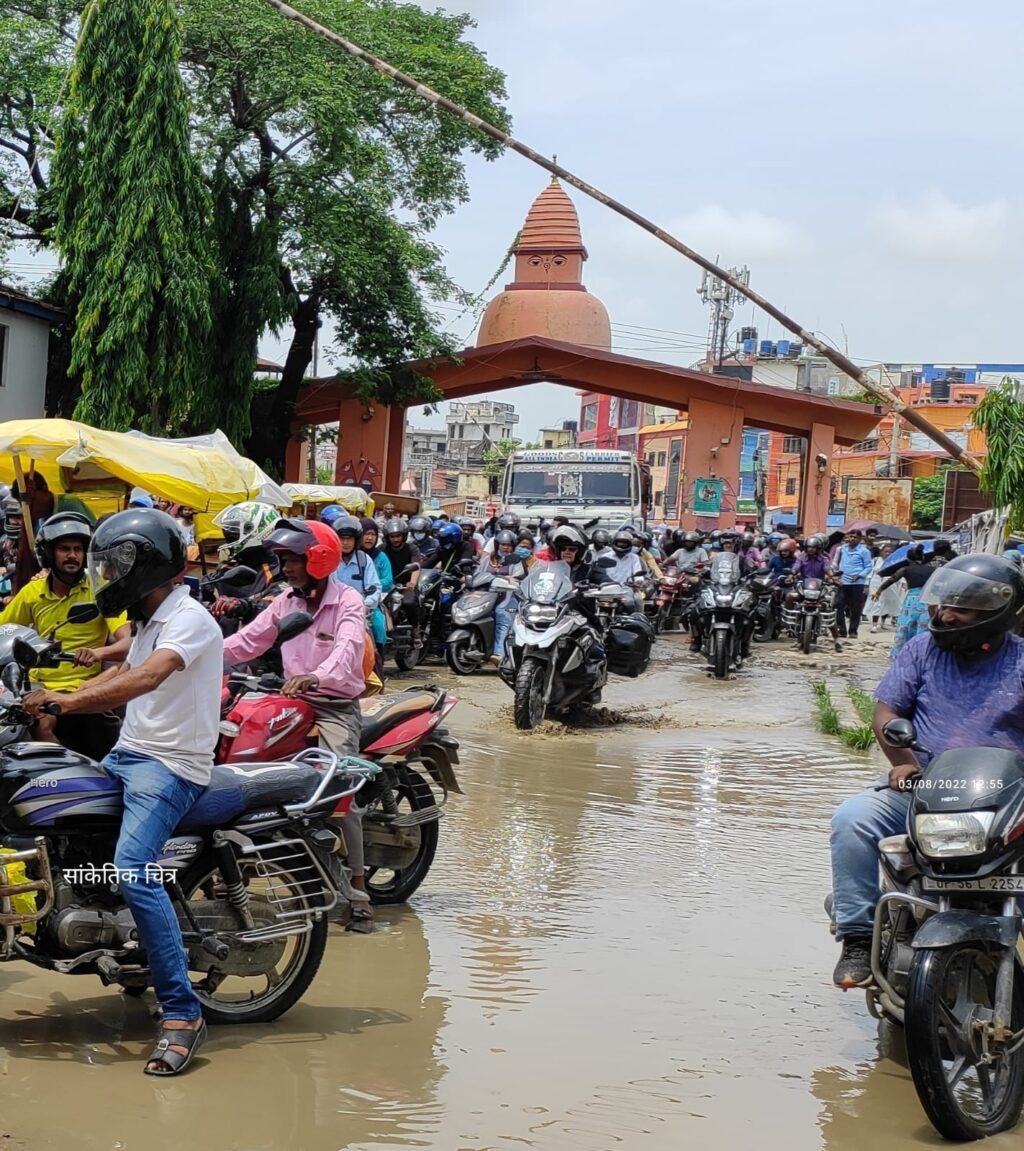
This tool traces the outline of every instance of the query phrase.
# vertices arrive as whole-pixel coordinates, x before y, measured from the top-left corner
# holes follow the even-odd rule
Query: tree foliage
[[[527,450],[541,448],[538,442],[524,443],[516,439],[504,439],[493,443],[483,451],[484,474],[490,478],[500,477],[504,472],[505,466],[509,456],[516,450]]]
[[[192,149],[201,162],[212,205],[214,255],[220,276],[213,276],[213,336],[207,356],[216,385],[212,412],[195,416],[196,431],[218,423],[255,457],[280,471],[297,397],[310,363],[318,326],[327,321],[334,332],[333,352],[346,366],[346,376],[363,395],[388,402],[433,398],[419,375],[402,367],[407,361],[450,354],[451,344],[427,300],[465,299],[445,271],[441,250],[429,239],[435,223],[469,196],[463,164],[467,149],[497,156],[500,146],[274,12],[259,0],[184,0],[180,5],[184,34],[180,72],[193,102]],[[303,10],[502,127],[508,127],[502,74],[466,39],[472,20],[389,0],[305,0]],[[7,0],[37,25],[30,36],[0,11],[0,42],[6,27],[42,69],[49,53],[67,60],[67,40],[59,35],[58,0]],[[278,387],[257,395],[252,384],[258,338],[266,329],[292,328],[292,340]],[[13,174],[0,168],[0,216],[11,220]],[[58,84],[35,98],[52,109],[59,101]],[[26,179],[24,157],[7,150],[7,162]],[[45,205],[45,187],[35,199]]]
[[[52,165],[53,237],[65,264],[69,291],[76,307],[69,371],[82,379],[77,417],[87,422],[119,430],[137,424],[157,435],[208,419],[210,384],[205,355],[216,267],[210,255],[208,202],[199,167],[190,151],[188,105],[178,68],[180,30],[173,0],[92,0],[85,10],[69,81],[68,100],[59,127]]]
[[[931,530],[940,531],[944,499],[945,483],[945,472],[943,471],[932,476],[915,479],[913,485],[912,522],[915,529],[924,531]]]
[[[986,434],[987,454],[979,480],[980,488],[991,495],[996,508],[1008,507],[1010,512],[1008,526],[1010,531],[1020,531],[1024,526],[1024,411],[1019,380],[1006,377],[997,388],[990,389],[973,413],[973,423]]]

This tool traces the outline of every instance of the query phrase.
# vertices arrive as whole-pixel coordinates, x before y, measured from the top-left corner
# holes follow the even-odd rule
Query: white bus
[[[645,522],[650,494],[650,469],[629,452],[617,450],[574,448],[522,450],[513,452],[507,459],[501,491],[502,510],[517,513],[523,521],[551,520],[556,516],[565,516],[578,525],[597,519],[603,527],[613,528],[627,521],[640,525]]]

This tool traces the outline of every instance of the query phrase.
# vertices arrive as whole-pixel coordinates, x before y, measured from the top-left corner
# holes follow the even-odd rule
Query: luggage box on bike
[[[627,677],[637,677],[647,669],[655,636],[653,626],[641,612],[615,619],[605,638],[605,645],[609,671],[614,674]]]

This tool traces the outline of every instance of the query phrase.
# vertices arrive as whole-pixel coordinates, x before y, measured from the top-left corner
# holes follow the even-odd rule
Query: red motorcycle
[[[458,762],[458,743],[443,726],[443,721],[458,701],[444,690],[427,685],[387,697],[381,696],[361,700],[362,724],[360,755],[381,765],[381,773],[360,790],[359,803],[366,806],[363,822],[367,890],[375,904],[404,903],[425,879],[437,849],[439,820],[450,793],[462,794],[453,766]],[[287,697],[279,694],[284,680],[278,675],[232,673],[224,679],[217,763],[238,764],[286,760],[317,742],[315,711],[310,701],[317,695]],[[337,814],[343,814],[352,799],[346,799]]]

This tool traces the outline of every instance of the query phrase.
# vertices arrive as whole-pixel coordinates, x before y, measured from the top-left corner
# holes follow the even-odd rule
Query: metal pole
[[[416,94],[526,158],[637,225],[730,286],[823,356],[867,391],[889,406],[940,446],[943,450],[976,473],[980,472],[982,466],[959,445],[915,410],[908,407],[897,394],[880,385],[846,356],[811,332],[804,329],[794,320],[742,281],[661,228],[653,222],[575,175],[570,171],[461,106],[344,37],[301,13],[282,0],[263,0],[284,16],[324,38]]]

